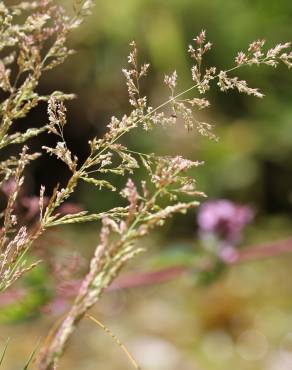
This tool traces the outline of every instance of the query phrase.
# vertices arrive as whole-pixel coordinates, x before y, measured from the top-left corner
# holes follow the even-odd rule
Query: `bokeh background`
[[[179,76],[179,91],[191,85],[191,61],[186,51],[193,37],[205,28],[213,47],[207,58],[208,63],[225,68],[231,66],[238,51],[245,50],[250,42],[260,38],[266,39],[268,47],[277,43],[291,40],[292,2],[288,0],[214,0],[210,1],[196,0],[97,0],[94,13],[69,40],[77,54],[43,79],[40,89],[44,92],[59,90],[76,93],[78,98],[68,104],[68,124],[65,132],[70,147],[82,160],[88,153],[87,141],[94,136],[101,136],[112,115],[120,116],[129,111],[126,88],[121,70],[126,65],[129,41],[137,40],[141,60],[151,62],[151,72],[143,88],[154,106],[167,99],[168,92],[163,85],[164,74],[176,69]],[[196,274],[188,274],[165,284],[108,293],[93,313],[117,334],[145,370],[230,370],[292,370],[292,308],[291,257],[285,256],[230,268],[207,285],[197,283]],[[215,89],[208,94],[212,105],[203,117],[216,124],[215,132],[221,139],[216,143],[178,126],[167,129],[156,129],[148,134],[141,131],[125,137],[125,142],[135,150],[156,152],[162,154],[181,154],[192,159],[205,160],[205,165],[194,171],[199,188],[212,199],[224,198],[252,206],[256,213],[255,219],[246,231],[243,246],[285,239],[291,235],[292,186],[292,73],[282,66],[277,69],[268,67],[248,68],[240,72],[240,77],[248,80],[252,86],[259,87],[266,96],[263,100],[234,93],[221,93]],[[44,267],[31,275],[26,283],[30,290],[21,309],[12,304],[0,310],[1,328],[0,339],[3,343],[8,336],[13,337],[8,352],[6,369],[18,369],[35,344],[55,319],[54,314],[43,315],[41,306],[52,292],[44,287],[51,280]],[[130,265],[129,270],[148,270],[178,263],[179,259],[189,258],[190,252],[200,247],[197,236],[196,215],[194,211],[187,216],[176,218],[145,242],[151,250]],[[60,369],[82,370],[105,369],[130,369],[131,365],[118,346],[99,328],[88,322],[84,322],[74,338]],[[46,241],[53,256],[65,259],[72,254],[81,254],[86,261],[98,239],[98,225],[59,229]],[[34,164],[27,187],[28,194],[37,194],[40,184],[46,184],[49,189],[66,178],[65,168],[49,157]],[[79,189],[73,201],[92,211],[107,209],[118,201],[110,192],[97,193],[94,189],[84,186]],[[45,119],[45,109],[33,112],[27,123],[36,126]],[[52,137],[42,137],[42,144],[52,142]],[[71,11],[71,0],[66,0],[63,4]],[[127,179],[117,179],[117,185],[122,186]]]

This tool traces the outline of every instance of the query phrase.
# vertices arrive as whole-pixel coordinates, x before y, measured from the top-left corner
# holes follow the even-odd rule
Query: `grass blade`
[[[39,347],[40,342],[39,340],[35,348],[31,353],[26,364],[23,369],[23,370],[27,370],[33,359],[35,354],[37,351]]]
[[[124,344],[118,339],[116,335],[111,332],[108,328],[95,318],[92,316],[87,314],[86,317],[93,321],[95,323],[99,326],[116,342],[124,352],[127,356],[131,363],[134,367],[137,370],[141,370],[141,368],[137,363]]]
[[[8,346],[10,339],[11,338],[8,338],[5,345],[4,349],[1,356],[0,363],[0,367],[2,364],[4,359]]]

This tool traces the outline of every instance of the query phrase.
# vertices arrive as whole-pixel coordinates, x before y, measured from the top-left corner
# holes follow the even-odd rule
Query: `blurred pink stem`
[[[149,285],[166,282],[184,273],[189,271],[189,268],[184,266],[172,266],[174,267],[165,268],[160,270],[148,272],[140,272],[128,274],[120,277],[115,280],[110,286],[107,290],[109,291],[122,289],[133,288],[141,286]]]
[[[287,253],[292,253],[292,238],[275,242],[258,245],[252,247],[248,247],[240,251],[239,254],[238,259],[230,264],[235,264],[247,262],[255,260],[267,258],[271,257],[280,256]]]
[[[120,277],[113,282],[107,290],[109,291],[114,290],[131,288],[148,285],[156,284],[166,282],[192,270],[189,266],[178,265],[155,271],[147,272],[140,272],[128,274]],[[292,253],[292,238],[290,239],[259,245],[247,247],[239,252],[237,259],[227,264],[234,265],[242,263],[249,262],[272,257],[279,256],[289,253]],[[202,270],[209,270],[208,266]]]

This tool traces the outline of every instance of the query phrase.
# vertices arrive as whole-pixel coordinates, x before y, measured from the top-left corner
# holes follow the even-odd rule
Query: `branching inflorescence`
[[[235,65],[227,70],[204,66],[204,56],[211,48],[211,43],[206,41],[205,30],[194,39],[194,44],[189,46],[189,53],[194,62],[191,72],[193,83],[189,89],[177,93],[177,71],[165,77],[164,82],[170,90],[170,98],[155,109],[150,106],[147,97],[142,94],[140,86],[149,69],[149,64],[139,65],[136,43],[132,42],[128,69],[123,69],[128,89],[131,112],[121,118],[112,117],[102,138],[95,138],[90,141],[90,154],[82,164],[68,148],[64,134],[66,115],[65,101],[75,96],[56,92],[44,97],[38,94],[37,89],[42,74],[61,64],[73,52],[66,47],[67,35],[82,23],[84,17],[88,15],[93,5],[93,1],[77,1],[73,18],[67,17],[61,7],[54,5],[52,0],[41,0],[32,2],[23,2],[16,6],[7,6],[0,2],[0,23],[1,27],[0,50],[8,54],[0,60],[0,86],[5,94],[0,106],[1,121],[0,134],[0,149],[17,144],[22,146],[19,155],[7,158],[0,163],[0,184],[4,186],[8,182],[13,186],[2,214],[2,225],[0,237],[0,291],[4,291],[39,262],[27,264],[24,258],[35,242],[48,228],[60,225],[100,220],[102,225],[98,245],[91,260],[89,270],[82,283],[76,298],[62,322],[50,335],[39,356],[38,365],[41,370],[53,369],[63,353],[68,340],[79,322],[96,302],[127,262],[143,251],[136,242],[156,227],[164,224],[165,220],[177,213],[183,213],[199,204],[198,199],[205,195],[197,190],[195,180],[187,175],[188,170],[201,164],[197,161],[188,160],[179,155],[172,157],[135,152],[120,143],[118,139],[135,129],[151,130],[159,125],[167,126],[183,122],[188,130],[196,130],[202,135],[216,140],[212,125],[196,118],[196,111],[209,107],[210,103],[205,96],[213,82],[224,92],[231,89],[261,98],[263,94],[257,88],[250,88],[246,82],[233,75],[234,71],[242,67],[263,64],[275,67],[281,62],[291,68],[292,62],[290,43],[280,44],[266,52],[262,40],[253,42],[246,53],[240,52],[235,59]],[[67,185],[62,188],[56,187],[53,193],[45,203],[45,186],[41,187],[39,199],[39,221],[31,228],[21,224],[14,212],[15,203],[24,181],[23,171],[29,163],[42,155],[41,153],[30,153],[25,142],[45,131],[57,136],[58,142],[55,147],[42,146],[44,151],[65,163],[71,172]],[[58,211],[61,205],[69,199],[79,182],[87,182],[98,189],[105,188],[111,191],[120,191],[120,195],[127,200],[128,206],[117,207],[101,213],[90,214],[85,211],[64,215]],[[48,122],[40,128],[30,128],[26,132],[9,134],[18,119],[24,117],[42,101],[48,102]],[[125,188],[120,190],[104,177],[109,173],[127,177]],[[144,167],[145,179],[138,185],[129,177],[140,167]],[[19,16],[30,13],[23,23],[19,24]],[[180,195],[189,196],[189,200],[182,202]],[[192,91],[197,92],[196,96],[188,97]]]

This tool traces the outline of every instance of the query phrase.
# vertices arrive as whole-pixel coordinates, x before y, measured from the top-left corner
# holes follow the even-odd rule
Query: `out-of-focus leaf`
[[[178,265],[189,266],[193,266],[195,263],[198,256],[194,249],[193,249],[191,245],[178,244],[173,246],[171,246],[165,250],[160,252],[154,257],[150,261],[151,266],[158,268],[162,268],[174,266]]]

